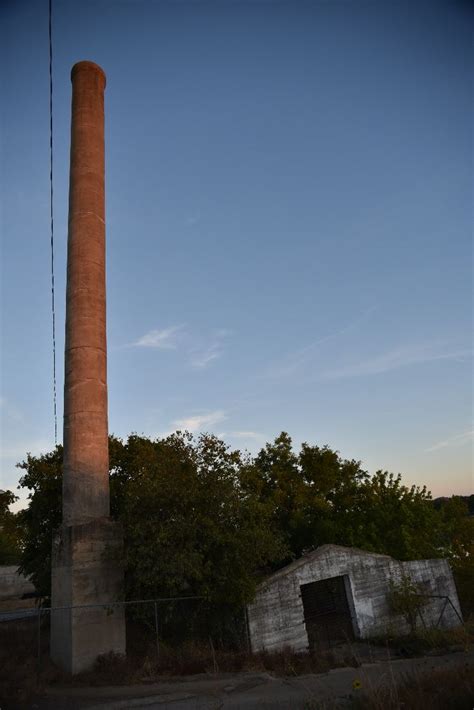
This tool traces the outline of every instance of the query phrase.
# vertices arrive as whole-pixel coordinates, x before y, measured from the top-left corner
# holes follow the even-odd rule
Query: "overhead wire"
[[[57,398],[56,375],[56,348],[55,305],[55,288],[54,265],[54,220],[53,199],[54,195],[53,184],[53,54],[52,31],[52,0],[49,0],[49,88],[49,134],[50,150],[50,240],[51,262],[51,297],[52,319],[52,338],[53,360],[53,401],[54,423],[54,434],[55,446],[57,446]]]

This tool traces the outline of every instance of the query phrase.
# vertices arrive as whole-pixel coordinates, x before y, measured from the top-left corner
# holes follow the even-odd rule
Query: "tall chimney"
[[[64,467],[63,490],[63,524],[73,525],[109,515],[106,318],[105,250],[104,125],[104,93],[106,78],[102,69],[94,63],[84,61],[75,65],[71,71],[72,100],[67,281],[64,404]]]
[[[104,144],[104,92],[106,80],[103,70],[93,62],[83,61],[74,66],[71,73],[72,97],[66,320],[64,411],[63,521],[53,540],[52,572],[51,656],[55,663],[71,673],[77,673],[92,666],[99,655],[112,652],[125,653],[125,629],[123,608],[109,605],[123,599],[123,535],[121,525],[109,519],[109,495],[106,328]]]

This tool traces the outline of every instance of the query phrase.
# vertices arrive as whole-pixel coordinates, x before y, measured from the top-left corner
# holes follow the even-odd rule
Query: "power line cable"
[[[54,431],[55,447],[57,444],[57,400],[56,377],[56,339],[55,316],[55,289],[54,266],[54,223],[53,200],[53,57],[52,34],[52,0],[49,0],[49,100],[50,122],[50,237],[51,259],[51,279],[52,333],[53,359],[53,398],[54,420]]]

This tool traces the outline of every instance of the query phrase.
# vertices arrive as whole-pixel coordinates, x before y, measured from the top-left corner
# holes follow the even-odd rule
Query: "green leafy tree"
[[[299,556],[305,551],[326,543],[353,544],[358,523],[353,517],[361,484],[368,475],[360,468],[360,462],[342,459],[337,452],[327,447],[311,446],[304,442],[299,454],[293,453],[291,437],[283,431],[272,443],[267,443],[254,460],[242,468],[241,475],[241,486],[266,506],[273,521],[287,544],[288,554],[280,563]]]
[[[9,490],[0,490],[0,565],[13,565],[18,563],[21,555],[21,533],[17,515],[10,511],[10,506],[19,499]]]
[[[466,500],[452,498],[436,508],[427,489],[402,485],[401,478],[382,470],[370,477],[357,460],[345,460],[331,448],[303,444],[298,454],[293,450],[291,438],[284,431],[253,458],[231,450],[215,436],[204,435],[195,440],[190,434],[178,432],[166,438],[154,440],[134,434],[124,441],[112,436],[109,440],[111,515],[124,526],[127,598],[186,595],[200,595],[214,604],[237,606],[250,599],[260,576],[325,543],[347,545],[390,555],[400,560],[443,556],[450,558],[463,599],[469,603],[474,585],[473,518],[468,515]],[[29,507],[16,516],[21,536],[21,565],[44,597],[49,595],[52,535],[61,523],[62,449],[58,447],[51,453],[37,457],[30,456],[19,466],[25,471],[19,484],[29,489]]]
[[[402,485],[401,477],[381,470],[370,477],[357,460],[346,460],[327,446],[319,447],[303,443],[298,454],[293,451],[291,439],[284,431],[272,443],[268,443],[255,458],[242,467],[240,474],[242,487],[266,506],[273,522],[285,541],[289,554],[277,564],[282,564],[317,546],[328,543],[359,547],[371,551],[390,555],[399,560],[446,556],[453,560],[472,560],[473,556],[469,554],[473,528],[464,514],[461,501],[447,502],[437,511],[426,488]]]
[[[150,598],[158,596],[200,595],[215,603],[238,606],[251,598],[255,587],[257,570],[281,556],[282,544],[268,517],[266,509],[258,500],[246,497],[240,489],[237,474],[242,461],[239,452],[232,451],[216,437],[204,434],[196,441],[188,434],[177,433],[160,441],[132,434],[125,443],[112,436],[109,442],[110,457],[111,513],[124,526],[127,597],[132,598]],[[21,566],[42,594],[46,596],[50,593],[51,544],[54,531],[61,523],[62,450],[59,446],[53,453],[37,457],[28,456],[21,466],[26,472],[19,483],[30,490],[28,508],[21,513],[27,533]]]
[[[361,489],[368,478],[367,472],[361,468],[361,461],[342,459],[338,452],[327,446],[319,447],[303,443],[299,456],[302,473],[311,497],[315,503],[317,513],[314,517],[310,532],[313,536],[310,546],[328,543],[352,546],[360,544],[360,532],[364,527],[362,516],[357,514],[360,508]],[[315,505],[310,503],[310,508]]]
[[[469,505],[472,501],[466,497],[454,496],[448,499],[440,509],[441,525],[441,536],[440,547],[443,556],[449,558],[454,575],[462,609],[465,617],[474,614],[474,517],[470,513]]]
[[[39,594],[46,597],[50,595],[51,571],[51,553],[53,532],[61,525],[62,465],[62,446],[57,446],[54,451],[40,456],[34,456],[28,454],[26,460],[17,465],[25,472],[20,479],[20,486],[29,489],[28,499],[29,503],[28,507],[18,513],[20,523],[23,530],[23,545],[20,568],[23,573],[30,577]]]
[[[383,471],[377,471],[375,475],[366,479],[358,491],[353,519],[357,521],[357,530],[354,530],[354,544],[365,549],[390,555],[396,559],[402,560],[440,556],[439,543],[439,533],[441,521],[437,515],[431,503],[431,495],[426,489],[415,486],[408,487],[402,484],[400,475],[396,475]]]
[[[129,597],[173,596],[184,593],[202,595],[213,601],[240,604],[250,599],[254,591],[256,570],[280,554],[281,543],[269,526],[265,508],[255,500],[243,498],[239,489],[237,473],[241,462],[239,453],[230,449],[215,436],[203,435],[195,443],[190,435],[178,433],[165,439],[154,441],[135,436],[130,437],[111,476],[112,491],[120,502],[116,514],[124,526],[127,557],[127,576]]]

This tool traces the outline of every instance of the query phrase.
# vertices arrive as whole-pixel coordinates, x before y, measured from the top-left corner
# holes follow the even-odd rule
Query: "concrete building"
[[[408,633],[409,628],[404,618],[391,613],[387,599],[390,579],[397,583],[404,575],[419,584],[424,594],[429,595],[427,604],[422,610],[423,623],[428,627],[450,628],[459,625],[462,618],[457,594],[451,570],[447,561],[440,559],[399,562],[388,556],[335,545],[323,545],[275,573],[259,586],[253,603],[248,606],[249,632],[253,651],[267,650],[272,652],[289,646],[295,651],[303,651],[326,646],[332,642],[367,638],[394,631],[399,634]]]
[[[17,565],[11,566],[6,566],[2,565],[0,568],[0,602],[7,600],[21,600],[25,598],[29,598],[35,596],[35,588],[31,581],[20,573]]]
[[[0,566],[0,621],[15,618],[23,618],[30,615],[31,611],[35,609],[38,601],[38,596],[34,586],[31,581],[20,573],[17,565],[12,566]]]

